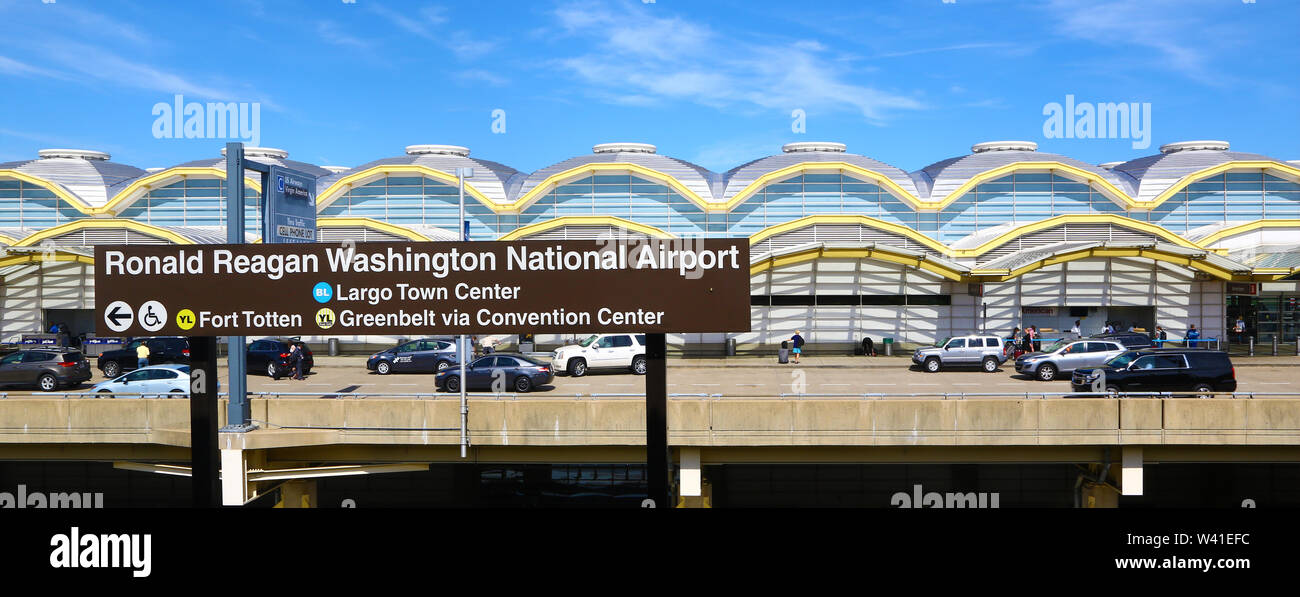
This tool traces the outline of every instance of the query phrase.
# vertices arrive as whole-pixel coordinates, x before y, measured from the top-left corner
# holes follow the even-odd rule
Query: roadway
[[[720,394],[726,397],[760,397],[799,393],[818,394],[997,393],[1014,394],[1070,391],[1069,381],[1042,382],[1018,375],[1007,365],[994,374],[976,370],[947,370],[931,374],[913,368],[907,358],[808,357],[802,365],[777,365],[773,359],[741,357],[705,359],[670,358],[668,373],[668,392],[682,394]],[[321,398],[337,392],[371,394],[434,394],[433,374],[404,374],[378,375],[365,369],[363,356],[316,357],[316,366],[305,380],[271,379],[261,374],[248,377],[249,391],[302,394],[282,397]],[[1235,358],[1239,392],[1274,393],[1300,393],[1300,377],[1296,374],[1300,359],[1293,357]],[[644,392],[644,378],[622,371],[596,371],[584,377],[557,376],[554,382],[533,393],[538,396],[563,396],[601,394],[634,394]],[[46,394],[19,390],[7,390],[9,397],[62,396],[63,392]],[[229,387],[223,360],[221,372],[223,387]],[[96,369],[94,378],[83,389],[104,379]]]

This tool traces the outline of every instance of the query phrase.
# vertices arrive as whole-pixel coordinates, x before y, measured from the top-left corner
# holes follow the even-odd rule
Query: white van
[[[552,353],[551,358],[555,372],[564,371],[573,376],[580,377],[584,375],[591,369],[620,368],[628,369],[638,375],[646,374],[645,341],[645,334],[614,333],[592,335],[577,344],[563,346]]]

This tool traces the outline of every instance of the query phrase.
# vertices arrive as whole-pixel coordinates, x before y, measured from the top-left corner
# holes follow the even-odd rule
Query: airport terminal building
[[[1149,330],[1160,324],[1178,339],[1194,324],[1204,338],[1225,338],[1239,315],[1257,342],[1296,342],[1300,262],[1300,162],[1231,150],[1227,141],[1193,141],[1163,145],[1157,155],[1097,165],[1038,150],[1033,142],[1006,141],[975,144],[970,152],[909,172],[831,142],[790,143],[779,152],[720,173],[658,153],[652,144],[612,142],[529,174],[473,155],[466,147],[412,144],[399,155],[348,168],[291,161],[281,149],[247,148],[247,158],[316,174],[319,241],[444,241],[458,238],[457,167],[475,169],[465,186],[469,234],[473,240],[590,239],[613,235],[750,239],[752,332],[741,334],[692,334],[669,338],[681,350],[715,352],[733,338],[742,352],[769,348],[800,329],[814,350],[845,351],[865,337],[909,347],[956,335],[1037,325],[1049,338],[1081,319],[1084,333],[1098,333],[1108,320]],[[218,155],[165,168],[144,169],[114,162],[101,151],[50,149],[30,160],[0,164],[0,342],[12,342],[64,322],[73,335],[102,333],[94,317],[93,246],[101,244],[204,244],[225,242],[225,160]],[[259,183],[245,179],[247,241],[260,239]],[[539,346],[555,345],[560,337],[538,336]],[[342,341],[386,342],[391,339],[340,337]]]

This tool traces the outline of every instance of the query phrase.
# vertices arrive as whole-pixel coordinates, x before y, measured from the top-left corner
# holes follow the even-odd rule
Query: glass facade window
[[[457,222],[459,212],[457,187],[431,178],[415,176],[384,176],[366,184],[353,187],[319,212],[319,217],[363,217],[402,226],[426,226],[442,228],[454,232],[458,229]],[[519,227],[519,216],[511,214],[497,214],[467,193],[465,202],[467,219],[470,223],[470,238],[474,240],[493,240]]]
[[[1087,184],[1049,173],[1017,173],[978,185],[938,213],[937,225],[933,228],[924,225],[917,229],[942,242],[952,242],[985,229],[1009,223],[1024,224],[1062,215],[1075,214],[1112,214],[1128,216],[1126,210]]]
[[[792,177],[766,186],[726,214],[710,214],[710,224],[725,218],[727,236],[737,237],[750,236],[768,227],[811,215],[835,214],[862,215],[918,229],[934,222],[933,214],[918,214],[911,206],[874,183],[839,173],[810,173]]]
[[[712,228],[709,224],[714,224],[696,204],[666,185],[628,174],[602,174],[568,182],[553,189],[523,210],[519,217],[519,225],[524,226],[564,216],[613,216],[652,226],[679,236],[725,236],[725,230]],[[719,218],[715,223],[726,223]]]
[[[79,210],[67,204],[52,191],[40,185],[18,180],[0,179],[0,225],[7,227],[38,229],[45,229],[85,217]]]
[[[224,178],[195,178],[185,179],[169,185],[151,190],[120,213],[119,217],[162,227],[224,227],[226,220],[226,194]],[[254,188],[245,187],[245,228],[249,233],[261,235],[260,195]]]
[[[1192,183],[1177,192],[1164,203],[1150,212],[1149,220],[1179,234],[1204,226],[1229,221],[1248,221],[1262,219],[1300,218],[1300,184],[1260,172],[1229,172]]]

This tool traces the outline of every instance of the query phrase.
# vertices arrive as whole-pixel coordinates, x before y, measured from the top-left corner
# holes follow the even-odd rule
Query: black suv
[[[9,354],[0,359],[0,385],[9,385],[34,386],[43,391],[56,391],[60,386],[77,387],[92,377],[89,363],[80,351],[63,348],[21,350]]]
[[[302,375],[307,375],[314,364],[313,354],[309,347],[297,338],[269,337],[253,341],[248,347],[246,360],[247,372],[263,371],[270,377],[276,379],[290,373],[292,369],[289,363],[289,344],[296,344],[303,353]]]
[[[1150,335],[1136,332],[1119,332],[1110,334],[1099,334],[1091,336],[1092,339],[1097,339],[1114,341],[1118,342],[1126,348],[1131,349],[1137,349],[1155,346]]]
[[[1106,392],[1195,392],[1203,398],[1214,392],[1234,392],[1237,388],[1234,368],[1226,352],[1201,349],[1144,349],[1126,352],[1107,361],[1102,368],[1075,370],[1071,380],[1072,390],[1082,392],[1091,392],[1094,381],[1104,373],[1104,387]]]
[[[167,364],[190,364],[190,350],[188,338],[180,336],[170,336],[168,337],[149,337],[131,338],[123,348],[104,352],[98,356],[97,367],[107,378],[115,378],[124,372],[136,369],[138,365],[137,348],[143,342],[149,349],[148,365]]]

